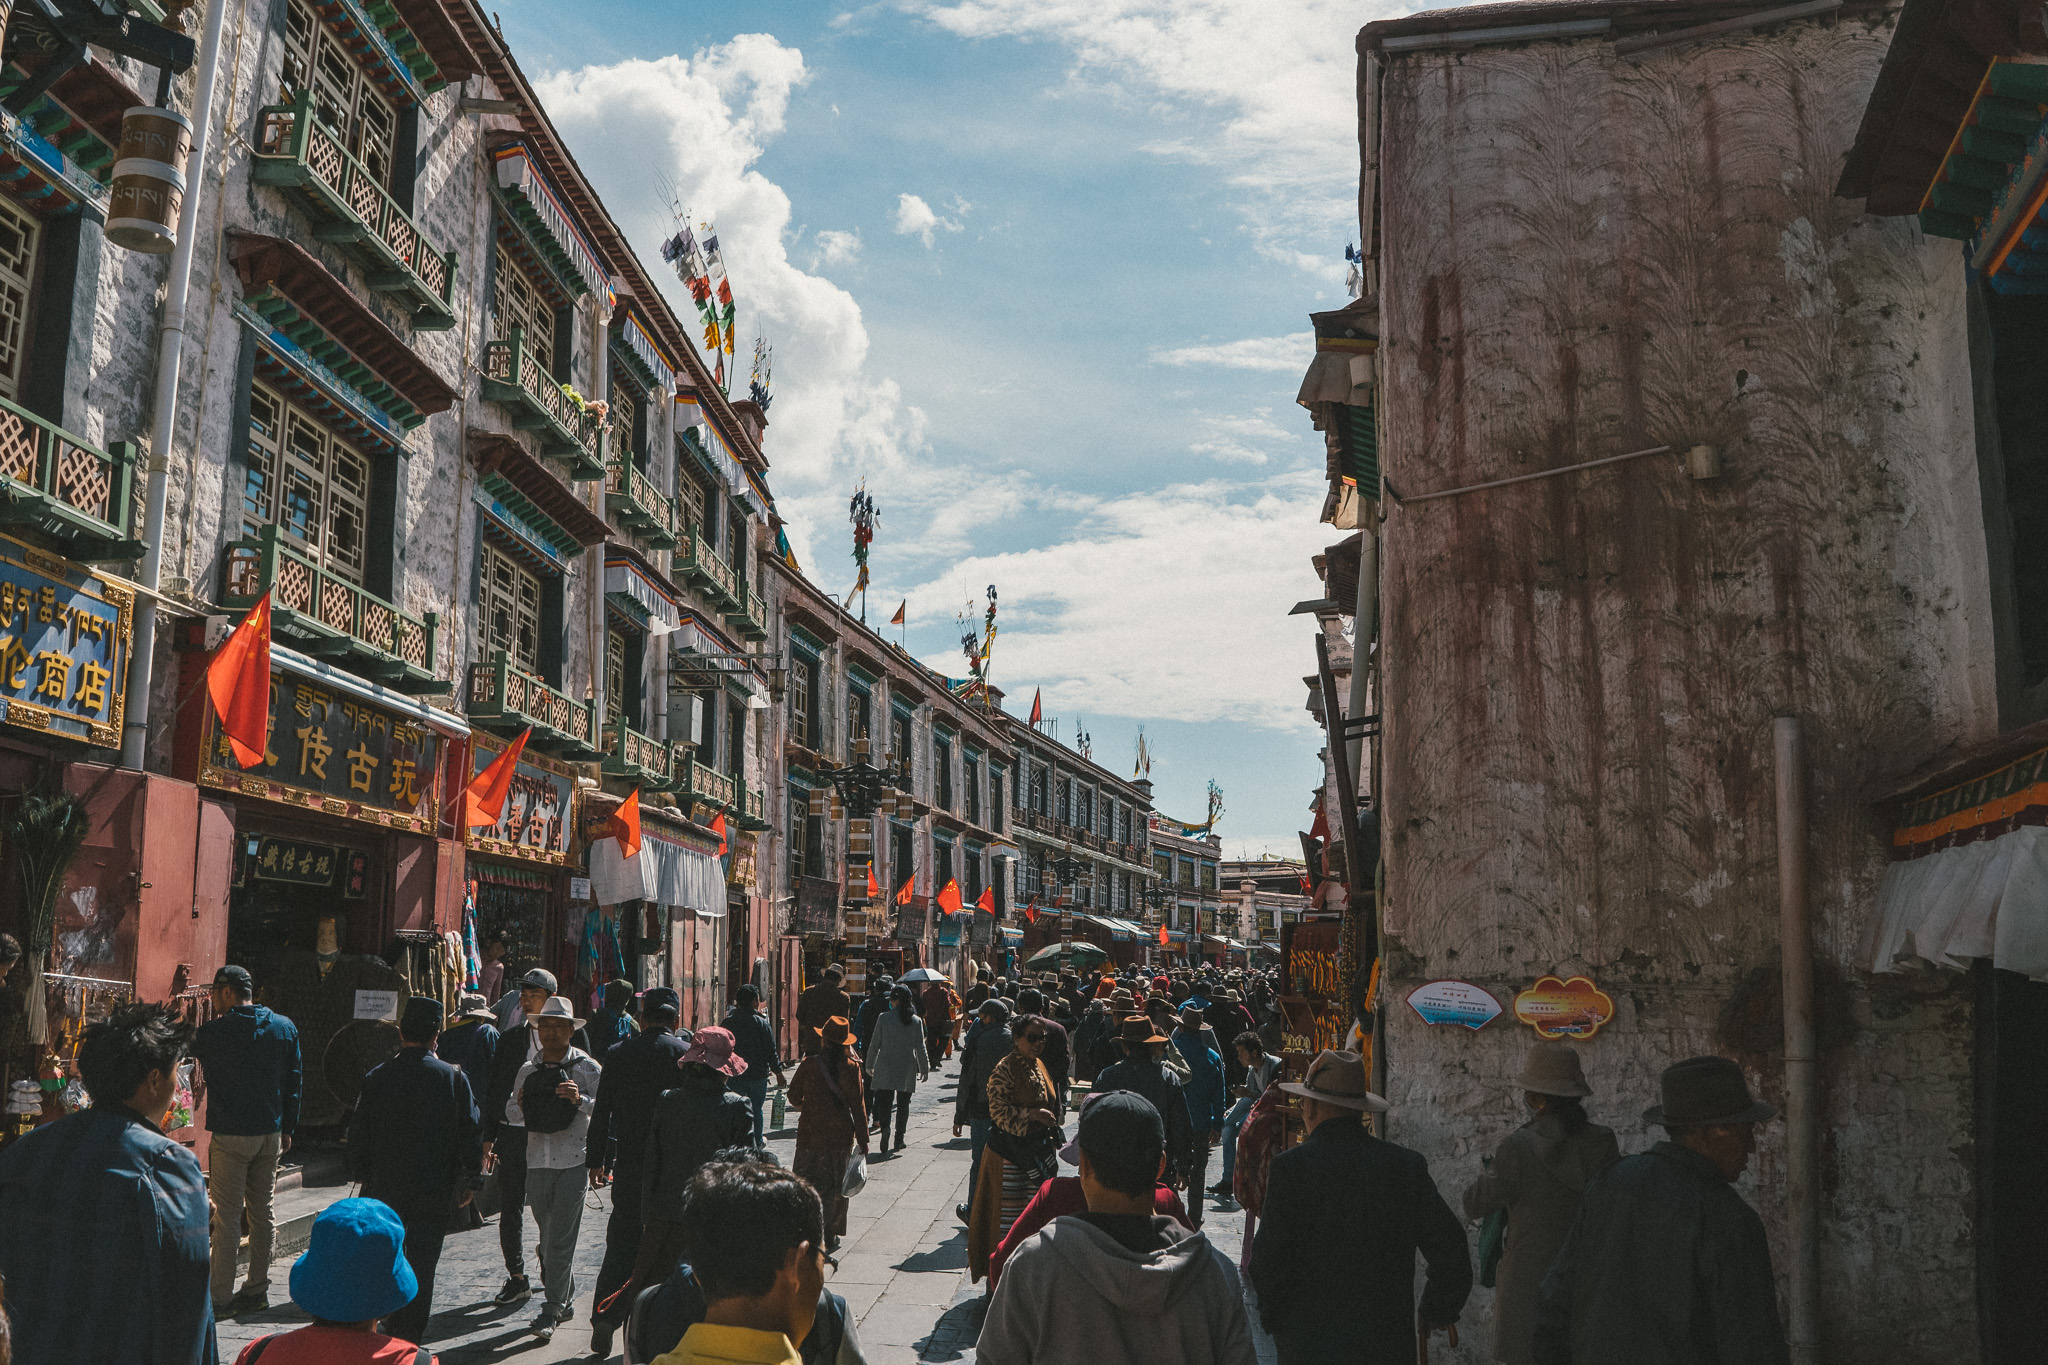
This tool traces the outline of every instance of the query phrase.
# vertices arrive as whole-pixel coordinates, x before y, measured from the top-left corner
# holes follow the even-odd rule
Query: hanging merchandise
[[[465,901],[462,932],[465,966],[464,989],[470,991],[478,990],[480,973],[482,966],[477,920],[476,896],[477,884],[475,880],[466,880],[465,885]]]
[[[578,976],[591,983],[593,1007],[601,1004],[603,984],[622,974],[623,960],[620,949],[618,921],[610,909],[600,906],[592,909],[584,916],[578,963]]]

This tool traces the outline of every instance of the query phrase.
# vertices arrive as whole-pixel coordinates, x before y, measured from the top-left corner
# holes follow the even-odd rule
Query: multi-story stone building
[[[773,929],[755,855],[764,795],[766,493],[760,410],[728,399],[551,123],[486,12],[467,0],[396,0],[373,8],[311,0],[248,8],[218,0],[183,16],[197,43],[163,32],[172,105],[198,127],[175,256],[119,250],[106,181],[122,118],[157,78],[132,52],[65,67],[30,17],[16,15],[6,48],[16,86],[0,136],[19,174],[0,189],[0,307],[13,309],[0,359],[3,497],[0,579],[25,664],[0,669],[0,790],[61,786],[85,795],[92,833],[61,888],[56,968],[152,998],[203,986],[223,958],[246,962],[286,1013],[326,1012],[325,974],[299,971],[322,954],[378,955],[436,994],[466,929],[505,939],[510,970],[540,963],[583,989],[619,973],[683,988],[686,1021],[716,1018],[727,981],[770,955]],[[272,731],[260,764],[234,761],[201,686],[210,647],[266,595],[273,619]],[[503,819],[488,829],[463,826],[461,788],[521,733],[529,736]],[[643,814],[641,854],[623,862],[608,817],[635,791]],[[119,40],[137,49],[159,14],[138,0]]]
[[[1222,839],[1212,832],[1200,832],[1154,812],[1149,821],[1149,857],[1154,878],[1161,890],[1169,953],[1175,962],[1245,965],[1245,946],[1237,936],[1236,888],[1227,890],[1220,874]]]
[[[1311,902],[1304,889],[1307,868],[1301,861],[1279,859],[1225,860],[1219,864],[1219,877],[1225,890],[1236,894],[1235,936],[1262,960],[1268,960],[1278,951],[1283,930],[1311,912]]]

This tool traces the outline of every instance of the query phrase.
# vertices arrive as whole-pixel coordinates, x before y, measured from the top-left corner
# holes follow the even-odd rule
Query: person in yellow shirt
[[[810,1184],[786,1169],[763,1163],[707,1163],[691,1180],[682,1205],[682,1235],[707,1304],[704,1320],[691,1325],[674,1349],[656,1358],[652,1365],[802,1365],[795,1345],[810,1333],[826,1271],[822,1203]]]

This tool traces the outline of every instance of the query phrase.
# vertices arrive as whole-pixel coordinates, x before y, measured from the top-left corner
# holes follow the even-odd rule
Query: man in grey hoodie
[[[1201,1234],[1153,1212],[1154,1187],[1164,1169],[1165,1132],[1158,1111],[1139,1093],[1105,1093],[1087,1106],[1079,1119],[1080,1176],[1089,1211],[1057,1218],[1014,1251],[992,1297],[977,1346],[978,1365],[1033,1365],[1087,1361],[1091,1365],[1257,1365],[1238,1275],[1230,1260]]]

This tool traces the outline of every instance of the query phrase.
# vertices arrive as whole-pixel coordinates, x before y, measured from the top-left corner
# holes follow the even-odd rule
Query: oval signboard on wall
[[[1514,1014],[1546,1039],[1591,1037],[1614,1016],[1613,999],[1598,988],[1590,978],[1581,975],[1565,979],[1546,974],[1514,998]]]

